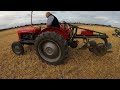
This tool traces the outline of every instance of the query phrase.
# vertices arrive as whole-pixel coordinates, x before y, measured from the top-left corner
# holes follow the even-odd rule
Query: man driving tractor
[[[53,26],[51,27],[56,27],[60,28],[60,25],[58,19],[53,15],[49,12],[47,12],[46,15],[47,19],[48,17],[47,22],[47,27]]]

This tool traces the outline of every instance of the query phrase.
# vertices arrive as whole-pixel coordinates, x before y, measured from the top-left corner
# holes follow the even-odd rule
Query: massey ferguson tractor
[[[81,42],[79,43],[84,45],[82,46],[87,49],[91,52],[98,56],[102,56],[106,54],[108,50],[112,48],[111,42],[110,44],[107,39],[109,37],[104,33],[103,33],[87,29],[81,28],[75,25],[71,25],[71,24],[64,21],[65,22],[61,24],[60,28],[52,27],[48,27],[42,30],[40,26],[33,26],[32,23],[32,11],[31,16],[31,26],[27,27],[23,27],[18,29],[18,34],[19,40],[12,43],[12,47],[11,45],[13,52],[17,55],[23,55],[24,53],[24,47],[23,47],[25,44],[30,45],[34,45],[36,53],[41,60],[49,64],[56,65],[61,64],[65,61],[68,56],[69,48],[76,48],[78,45],[78,40],[75,39],[83,39],[83,43]],[[89,40],[93,38],[99,38],[103,40],[103,42],[101,43],[97,43],[97,41],[93,40]],[[79,34],[77,33],[79,29],[80,31],[81,29],[81,33]]]

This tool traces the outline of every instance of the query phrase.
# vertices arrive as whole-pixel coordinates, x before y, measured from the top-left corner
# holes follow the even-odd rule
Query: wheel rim
[[[15,46],[14,48],[14,52],[17,54],[20,54],[21,52],[21,50],[19,46]]]
[[[45,60],[49,62],[54,62],[58,61],[58,60],[61,56],[61,51],[59,45],[55,42],[51,40],[46,40],[44,41],[40,43],[39,43],[38,47],[38,51],[41,57]]]

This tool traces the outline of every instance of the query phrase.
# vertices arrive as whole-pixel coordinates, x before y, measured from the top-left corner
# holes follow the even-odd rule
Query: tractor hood
[[[37,26],[31,26],[27,27],[23,27],[18,29],[18,33],[20,34],[21,33],[39,33],[41,30],[41,28]]]

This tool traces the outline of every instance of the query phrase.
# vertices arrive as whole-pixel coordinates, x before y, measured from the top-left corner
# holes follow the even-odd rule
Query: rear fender
[[[41,33],[49,31],[49,32],[53,32],[57,33],[63,37],[64,39],[68,39],[70,34],[70,33],[67,32],[62,29],[58,28],[53,27],[55,28],[49,28],[43,29],[40,33],[41,35]]]

